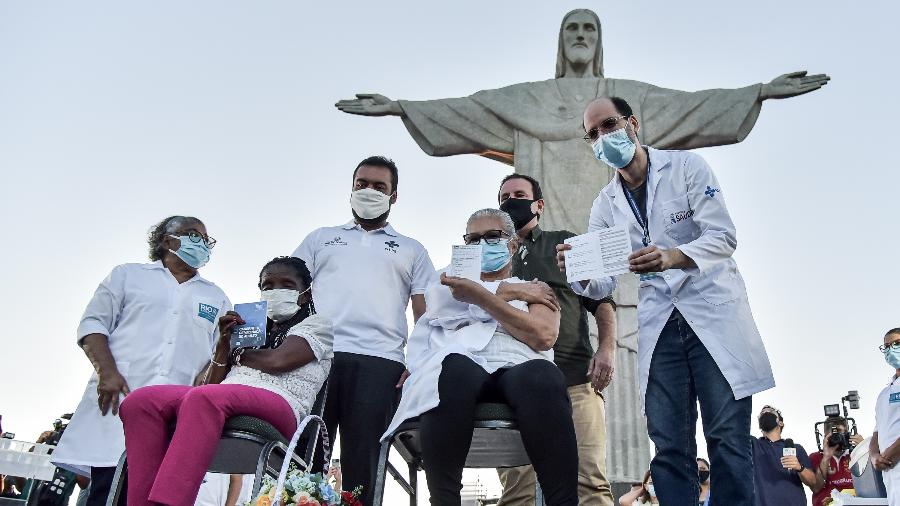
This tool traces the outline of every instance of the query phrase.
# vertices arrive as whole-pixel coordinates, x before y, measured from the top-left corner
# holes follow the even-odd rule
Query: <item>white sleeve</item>
[[[420,244],[421,250],[414,263],[412,273],[412,278],[410,295],[424,294],[429,286],[436,280],[436,272],[427,250]]]
[[[319,246],[318,243],[318,237],[321,229],[316,229],[307,235],[298,247],[294,251],[291,256],[299,258],[305,262],[313,278],[315,278],[315,257]]]
[[[581,282],[574,282],[569,285],[577,295],[586,297],[597,300],[600,300],[610,296],[616,288],[617,282],[615,277],[605,277],[603,278],[588,280],[587,287],[582,287]],[[592,205],[589,222],[588,231],[591,232],[608,228],[612,225],[604,219],[602,213],[602,206],[606,206],[610,205],[605,201],[605,195],[602,191]]]
[[[333,347],[334,335],[331,321],[323,316],[319,315],[314,315],[292,327],[287,334],[304,338],[310,346],[317,360],[324,360],[333,358]]]
[[[126,275],[127,265],[119,265],[113,269],[107,277],[101,282],[87,306],[78,327],[76,335],[78,343],[87,335],[97,333],[110,337],[117,325],[124,305]]]
[[[700,228],[701,235],[693,241],[678,246],[679,250],[694,261],[701,272],[706,272],[720,262],[730,258],[736,249],[737,243],[735,227],[726,207],[722,190],[713,172],[703,158],[691,152],[685,161],[687,192],[690,208],[694,212],[693,221]]]

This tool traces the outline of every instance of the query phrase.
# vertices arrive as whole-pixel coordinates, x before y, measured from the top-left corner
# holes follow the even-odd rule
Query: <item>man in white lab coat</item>
[[[640,275],[638,315],[640,329],[638,350],[640,387],[650,436],[657,450],[650,467],[659,503],[674,506],[698,504],[699,495],[695,435],[698,400],[711,461],[711,487],[714,505],[753,506],[753,481],[750,433],[751,395],[775,386],[771,368],[748,303],[745,287],[732,255],[736,247],[735,227],[724,204],[722,188],[703,158],[688,151],[661,151],[638,144],[639,123],[625,99],[613,97],[597,99],[584,112],[585,140],[592,144],[596,158],[616,168],[618,173],[593,202],[589,224],[590,232],[624,224],[628,228],[634,253],[629,257],[631,275]],[[617,283],[612,277],[572,283],[575,292],[597,299],[610,295]],[[569,245],[559,245],[560,269],[565,269],[564,256]]]
[[[192,217],[173,216],[164,220],[151,230],[149,240],[151,264],[125,264],[117,266],[98,287],[79,324],[76,337],[95,370],[86,387],[82,399],[53,456],[54,464],[92,478],[87,506],[101,506],[105,504],[116,465],[125,447],[123,429],[118,413],[119,401],[133,389],[148,385],[171,384],[190,385],[208,362],[218,334],[216,320],[232,307],[223,290],[199,275],[198,270],[209,261],[210,250],[215,243],[200,220]]]

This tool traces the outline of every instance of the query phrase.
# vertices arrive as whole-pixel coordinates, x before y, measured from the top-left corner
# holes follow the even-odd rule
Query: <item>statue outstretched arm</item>
[[[752,129],[761,110],[762,102],[768,99],[780,99],[801,95],[818,89],[828,83],[830,77],[824,74],[808,76],[805,70],[782,75],[765,84],[757,84],[737,89],[715,89],[687,92],[648,85],[641,101],[642,141],[661,149],[690,149],[730,144],[742,141]]]
[[[819,74],[808,76],[805,70],[784,74],[763,85],[760,94],[760,100],[789,98],[814,91],[826,85],[830,80],[830,76],[823,74]]]
[[[514,147],[515,127],[505,118],[495,113],[489,103],[496,92],[489,91],[466,97],[418,101],[394,100],[379,94],[362,93],[351,99],[338,101],[334,107],[345,113],[369,116],[400,116],[410,134],[424,152],[433,156],[447,156],[461,154],[477,154],[511,164]]]
[[[338,101],[335,105],[336,108],[345,113],[369,116],[403,116],[403,111],[399,103],[379,94],[368,94],[362,93],[356,95],[356,99],[342,100]]]

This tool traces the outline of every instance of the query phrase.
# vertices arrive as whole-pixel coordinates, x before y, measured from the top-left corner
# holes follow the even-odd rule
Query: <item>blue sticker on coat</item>
[[[208,304],[200,303],[199,302],[198,315],[199,316],[212,322],[215,322],[216,317],[219,311],[220,310],[216,307]]]

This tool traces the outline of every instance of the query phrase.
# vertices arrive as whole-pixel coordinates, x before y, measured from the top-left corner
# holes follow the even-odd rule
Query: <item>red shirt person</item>
[[[840,491],[854,488],[850,466],[850,448],[841,448],[829,444],[828,438],[832,432],[832,426],[838,432],[847,433],[847,421],[842,417],[830,417],[825,424],[825,440],[823,444],[823,451],[815,452],[809,456],[811,464],[816,473],[817,483],[812,489],[814,493],[812,502],[813,506],[824,506],[825,502],[831,495],[832,490]],[[850,437],[854,444],[858,444],[864,439],[857,434]]]

